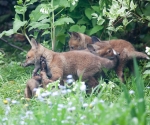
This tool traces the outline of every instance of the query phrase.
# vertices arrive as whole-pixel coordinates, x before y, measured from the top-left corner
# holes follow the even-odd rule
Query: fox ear
[[[100,47],[94,44],[87,44],[87,47],[90,52],[96,52],[94,51],[98,49]]]
[[[36,49],[38,45],[38,44],[34,38],[32,38],[31,41],[31,45],[32,49]]]
[[[92,43],[101,42],[101,40],[95,36],[92,36],[91,39],[92,39]]]
[[[80,40],[81,39],[80,34],[80,33],[75,32],[71,32],[69,33],[71,37],[77,40]]]

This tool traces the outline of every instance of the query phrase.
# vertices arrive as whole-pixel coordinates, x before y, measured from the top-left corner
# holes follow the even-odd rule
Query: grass
[[[98,87],[101,91],[95,95],[93,94],[87,97],[85,94],[85,92],[80,90],[82,84],[78,80],[74,86],[68,90],[64,89],[63,90],[53,89],[47,95],[47,91],[45,91],[38,96],[31,99],[24,99],[24,91],[27,79],[31,78],[31,73],[34,67],[25,68],[21,67],[19,62],[15,61],[11,61],[7,63],[4,58],[0,59],[5,61],[1,66],[0,71],[0,123],[8,125],[48,125],[50,124],[55,125],[97,125],[150,125],[150,90],[149,85],[146,80],[144,80],[138,69],[138,68],[135,64],[136,73],[136,77],[131,77],[126,80],[128,80],[126,85],[118,85],[113,81],[117,81],[116,78],[112,78],[107,85],[103,80],[99,80],[101,84]],[[47,89],[50,90],[50,87]],[[56,81],[56,85],[58,84]],[[76,90],[73,89],[76,88]]]

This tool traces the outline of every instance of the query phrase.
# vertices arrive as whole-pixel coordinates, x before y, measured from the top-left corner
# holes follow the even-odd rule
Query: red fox
[[[56,81],[57,79],[62,78],[60,79],[66,78],[67,75],[73,75],[75,78],[76,79],[82,76],[82,80],[88,80],[90,76],[91,77],[100,72],[101,72],[102,68],[105,68],[110,69],[116,66],[117,61],[117,57],[118,56],[114,55],[115,58],[112,60],[108,60],[110,59],[100,57],[88,52],[84,51],[72,51],[59,53],[49,50],[40,44],[38,43],[33,39],[31,39],[31,46],[32,46],[31,50],[27,53],[26,60],[24,64],[24,66],[27,66],[33,64],[35,65],[34,72],[33,72],[35,75],[40,68],[40,58],[43,57],[46,59],[46,63],[48,68],[50,69],[51,75],[50,82]]]
[[[111,55],[113,49],[118,53],[120,54],[119,59],[119,63],[115,70],[119,78],[123,83],[124,80],[123,69],[125,68],[126,64],[129,64],[131,70],[132,68],[133,70],[133,65],[128,63],[131,62],[131,61],[134,57],[138,59],[149,59],[149,57],[145,54],[141,52],[136,51],[132,44],[129,42],[121,39],[106,41],[102,41],[95,37],[92,37],[82,34],[82,38],[79,37],[81,33],[76,33],[76,35],[71,35],[71,37],[69,41],[69,46],[71,49],[72,50],[78,50],[80,48],[85,49],[87,46],[89,49],[89,51],[95,54],[96,52],[99,56],[104,57]],[[85,41],[84,37],[86,37],[88,38],[88,42]],[[86,43],[90,43],[89,45],[83,46]],[[94,43],[94,44],[90,44],[92,43]],[[92,48],[93,46],[93,50]]]
[[[110,53],[111,55],[111,51],[110,51],[112,48],[120,54],[119,57],[119,61],[118,61],[119,63],[116,68],[116,70],[115,68],[117,74],[119,78],[123,83],[124,79],[123,71],[127,63],[128,64],[129,62],[129,66],[130,70],[133,69],[133,63],[130,62],[132,61],[134,57],[138,59],[149,59],[149,57],[145,54],[141,52],[136,51],[132,44],[127,41],[120,39],[116,40],[113,40],[100,42],[96,42],[95,44],[88,45],[88,47],[90,51],[94,51],[94,53],[96,53],[100,56],[104,57],[109,55]],[[93,46],[93,50],[92,48]]]
[[[97,38],[93,36],[92,38],[89,36],[81,33],[75,32],[69,32],[70,38],[69,42],[69,46],[70,50],[79,50],[86,49],[87,48],[87,44],[91,44],[95,41],[91,39],[94,38],[92,39],[97,39]]]
[[[25,94],[25,98],[32,98],[35,94],[34,88],[35,89],[37,89],[39,86],[41,82],[41,77],[40,76],[37,76],[33,77],[27,81],[26,86],[24,93]]]

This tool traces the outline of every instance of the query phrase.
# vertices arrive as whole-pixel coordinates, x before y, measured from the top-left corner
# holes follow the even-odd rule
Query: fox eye
[[[27,59],[31,58],[29,57],[28,55]]]

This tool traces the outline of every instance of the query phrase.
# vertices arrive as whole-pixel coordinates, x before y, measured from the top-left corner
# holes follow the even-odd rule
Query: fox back
[[[35,62],[35,64],[38,62],[41,56],[45,58],[47,61],[47,67],[49,67],[51,71],[52,76],[51,79],[52,80],[54,81],[60,78],[63,78],[70,74],[71,74],[74,76],[80,78],[78,77],[82,76],[82,79],[86,79],[91,76],[95,75],[96,73],[101,71],[102,68],[106,68],[110,69],[114,67],[116,65],[117,59],[115,60],[109,60],[109,59],[96,56],[94,54],[84,51],[72,51],[60,53],[54,52],[44,47],[40,44],[37,44],[35,40],[32,40],[33,45],[31,50],[27,53],[34,52],[34,54],[31,54],[35,60],[32,62]],[[39,65],[38,64],[34,66],[36,70],[37,69],[36,66]],[[29,55],[27,55],[28,58],[26,59],[30,59]],[[34,50],[34,51],[32,50],[33,48]]]

